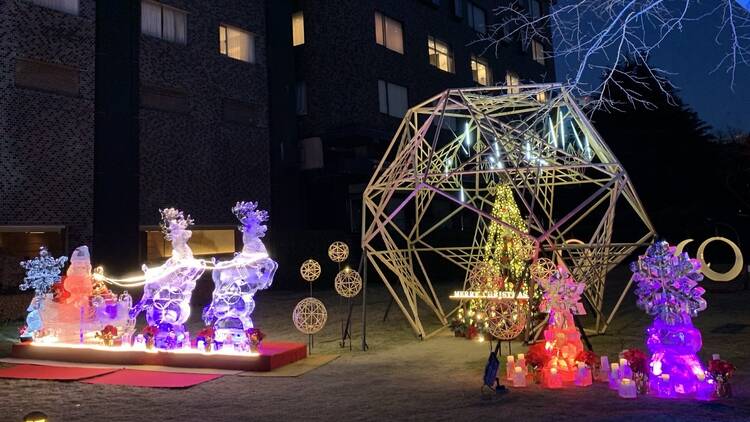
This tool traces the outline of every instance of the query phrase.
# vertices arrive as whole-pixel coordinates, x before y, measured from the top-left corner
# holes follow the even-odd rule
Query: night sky
[[[713,127],[713,131],[725,131],[729,126],[750,133],[750,67],[740,64],[735,71],[735,85],[731,88],[731,75],[726,73],[724,67],[711,73],[728,50],[729,41],[726,33],[722,34],[718,44],[714,39],[721,24],[721,15],[718,13],[697,22],[687,22],[681,32],[674,32],[652,56],[651,64],[673,73],[669,78],[678,89],[680,97],[698,113],[700,117]],[[695,3],[695,14],[704,13],[717,5],[714,1]],[[560,61],[557,67],[559,80],[564,81],[567,73],[573,70],[570,66],[566,66]]]

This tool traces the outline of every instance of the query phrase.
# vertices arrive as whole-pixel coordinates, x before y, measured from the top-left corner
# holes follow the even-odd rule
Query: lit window
[[[471,61],[471,68],[472,72],[473,80],[480,85],[487,86],[492,84],[491,71],[488,64],[485,60],[472,56]]]
[[[303,12],[299,11],[292,15],[292,30],[293,46],[297,46],[305,44],[304,23],[304,19]]]
[[[402,54],[404,53],[403,38],[403,32],[401,23],[393,19],[378,12],[375,12],[375,25],[376,43],[382,45],[391,50]]]
[[[446,72],[454,73],[454,65],[453,56],[450,47],[445,43],[431,36],[428,36],[428,51],[430,64]]]
[[[187,40],[187,33],[186,29],[187,19],[187,14],[183,11],[156,3],[148,1],[141,1],[141,33],[175,43],[185,44]]]
[[[306,85],[304,81],[298,81],[296,84],[296,115],[307,115],[307,104]]]
[[[536,96],[537,101],[544,103],[547,101],[547,92],[545,91],[540,91]]]
[[[468,2],[467,6],[467,19],[468,25],[476,31],[480,33],[486,33],[485,14],[484,10],[474,4],[475,3]]]
[[[220,45],[220,53],[229,57],[246,62],[255,63],[254,35],[246,31],[224,25],[219,25]]]
[[[408,99],[407,88],[388,82],[382,80],[378,80],[379,100],[379,106],[380,112],[395,117],[403,117],[408,109]]]
[[[541,17],[542,13],[542,11],[541,4],[539,0],[529,0],[529,11],[532,18],[537,19]]]
[[[535,40],[532,40],[532,51],[533,59],[538,63],[544,65],[545,63],[545,53],[543,45],[539,42]]]
[[[508,72],[506,75],[506,85],[511,88],[508,89],[508,93],[516,94],[520,92],[520,89],[516,87],[521,83],[517,74],[513,72]]]
[[[79,0],[31,0],[31,3],[47,8],[74,15],[78,15],[79,11]]]

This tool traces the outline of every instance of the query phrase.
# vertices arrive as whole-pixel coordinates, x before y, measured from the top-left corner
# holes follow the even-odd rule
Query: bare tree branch
[[[736,68],[750,65],[750,0],[707,0],[716,2],[716,6],[707,12],[699,13],[701,0],[557,0],[545,14],[529,10],[526,0],[513,0],[510,4],[498,7],[493,12],[497,15],[499,23],[490,26],[487,32],[478,42],[485,43],[485,51],[494,50],[496,55],[503,43],[519,41],[528,48],[534,41],[553,48],[545,47],[545,56],[574,70],[564,78],[574,95],[589,99],[592,111],[599,108],[619,108],[608,95],[608,90],[615,88],[624,90],[628,103],[649,106],[648,101],[636,93],[625,89],[618,81],[629,80],[637,85],[645,85],[643,78],[624,70],[622,66],[631,60],[647,63],[648,58],[669,37],[678,35],[686,25],[698,23],[711,16],[720,15],[722,24],[715,29],[715,41],[720,48],[725,48],[727,52],[712,71],[723,70],[731,75],[731,86],[734,87]],[[667,70],[649,66],[651,75],[665,95],[669,96],[669,79],[657,76],[670,74]],[[601,81],[593,82],[584,76],[593,71],[602,73]]]

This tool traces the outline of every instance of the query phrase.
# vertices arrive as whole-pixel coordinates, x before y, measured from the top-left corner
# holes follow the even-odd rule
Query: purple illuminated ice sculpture
[[[705,290],[697,285],[704,278],[699,271],[701,263],[695,259],[690,259],[686,253],[675,254],[675,249],[663,240],[650,245],[645,255],[640,256],[637,261],[630,265],[636,285],[637,305],[655,318],[652,324],[646,331],[647,336],[646,343],[651,354],[650,365],[650,388],[652,393],[660,397],[708,397],[714,388],[696,354],[702,346],[701,332],[692,325],[692,318],[706,308],[706,302],[702,297]]]

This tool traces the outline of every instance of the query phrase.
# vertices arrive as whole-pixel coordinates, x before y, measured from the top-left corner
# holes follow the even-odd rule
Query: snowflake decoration
[[[549,312],[553,317],[556,312],[562,314],[568,312],[575,314],[582,314],[583,310],[580,301],[581,296],[585,288],[585,284],[580,282],[576,282],[568,271],[561,266],[547,278],[539,280],[539,283],[544,292],[540,308],[540,312]]]
[[[268,221],[268,212],[264,210],[257,210],[258,202],[246,202],[242,201],[237,203],[231,210],[243,225],[237,227],[244,233],[247,233],[254,237],[260,238],[264,236],[268,227],[262,223]]]
[[[22,284],[18,287],[24,291],[30,288],[34,289],[37,295],[41,295],[47,293],[53,284],[59,281],[62,268],[67,260],[65,256],[57,258],[52,257],[46,247],[42,246],[39,252],[39,257],[34,259],[20,262],[20,266],[26,270],[26,275]]]
[[[165,239],[171,241],[174,233],[177,231],[183,231],[195,223],[194,222],[190,215],[185,216],[183,212],[174,208],[167,208],[165,209],[160,209],[162,220],[160,224],[161,231],[165,235]]]
[[[629,266],[634,275],[634,280],[638,286],[635,292],[638,297],[636,304],[650,315],[658,315],[659,319],[670,325],[690,323],[692,317],[696,317],[698,313],[706,308],[706,301],[701,297],[706,291],[697,284],[703,279],[703,275],[699,272],[701,264],[698,259],[690,259],[686,253],[675,255],[675,247],[670,246],[665,240],[653,244],[648,248],[645,255],[639,256],[638,260]]]

